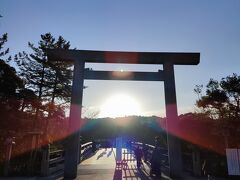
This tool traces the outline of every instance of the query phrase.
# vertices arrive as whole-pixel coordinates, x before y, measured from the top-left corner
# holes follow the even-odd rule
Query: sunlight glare
[[[141,111],[140,110],[140,106],[138,102],[133,98],[129,96],[122,94],[118,94],[109,98],[101,107],[100,114],[99,116],[102,117],[122,117],[132,115],[139,115]]]

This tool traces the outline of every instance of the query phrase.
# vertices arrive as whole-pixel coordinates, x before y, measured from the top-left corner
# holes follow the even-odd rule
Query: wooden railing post
[[[48,143],[48,145],[43,147],[42,157],[41,166],[41,175],[44,176],[48,176],[49,174],[49,159],[50,161],[49,156],[50,146]]]

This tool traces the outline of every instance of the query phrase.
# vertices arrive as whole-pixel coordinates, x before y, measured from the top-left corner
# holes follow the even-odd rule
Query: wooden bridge
[[[150,176],[150,160],[152,156],[153,151],[155,147],[151,145],[145,144],[138,142],[132,142],[123,146],[121,150],[121,161],[117,161],[117,155],[116,148],[111,146],[105,146],[101,144],[96,144],[96,151],[93,144],[94,143],[91,142],[81,145],[81,155],[79,158],[79,164],[77,168],[77,175],[76,180],[142,180],[156,180],[160,179],[159,177],[154,176]],[[64,150],[56,150],[52,151],[49,151],[44,162],[44,160],[41,168],[44,172],[41,177],[34,177],[24,178],[10,177],[0,178],[0,180],[6,179],[13,180],[56,180],[54,179],[63,180],[64,178]],[[168,153],[167,149],[162,149],[160,154],[162,161],[161,167],[161,180],[166,180],[171,179],[170,176]],[[143,165],[139,168],[137,168],[135,156],[134,151],[137,147],[143,150],[144,156]],[[208,179],[205,177],[192,177],[186,170],[190,170],[185,168],[183,175],[183,180],[187,180]],[[211,177],[211,179],[216,180],[221,180],[216,178]],[[184,159],[186,158],[184,155]]]
[[[102,144],[96,144],[96,151],[93,150],[93,143],[89,142],[81,146],[81,155],[79,158],[79,163],[77,171],[77,179],[85,179],[87,180],[92,179],[110,180],[132,179],[130,180],[139,179],[155,179],[158,177],[150,177],[150,160],[152,156],[153,151],[155,147],[150,145],[144,144],[137,142],[132,142],[127,145],[125,144],[121,150],[121,159],[119,162],[117,156],[116,148],[109,146],[107,147]],[[47,179],[63,179],[64,173],[64,150],[58,150],[56,151],[52,151],[48,154],[45,165],[45,172],[43,174],[49,178]],[[168,153],[166,149],[161,149],[162,155],[161,153],[162,160],[163,158],[161,170],[163,171],[162,176],[166,179],[170,179],[169,174]],[[137,147],[143,150],[144,156],[144,160],[142,165],[139,170],[136,165],[136,161],[134,151]]]
[[[77,179],[86,180],[99,180],[125,180],[129,179],[133,180],[137,180],[144,179],[142,180],[159,179],[156,177],[150,177],[150,169],[148,164],[143,162],[143,165],[139,170],[136,165],[136,161],[133,154],[130,150],[126,149],[122,149],[122,155],[123,159],[122,163],[117,164],[115,159],[116,155],[116,149],[114,148],[109,148],[107,149],[99,149],[93,156],[86,160],[81,163],[78,167],[78,173]],[[165,179],[169,179],[168,176],[163,173],[162,175]]]
[[[106,147],[104,144],[98,143],[96,145],[96,151],[93,151],[93,142],[89,142],[81,145],[81,155],[79,158],[79,164],[77,170],[77,179],[86,180],[156,180],[160,178],[155,176],[150,176],[150,160],[155,147],[151,145],[138,142],[130,142],[130,144],[124,144],[121,153],[121,161],[117,161],[117,157],[116,148],[109,146]],[[47,173],[49,175],[45,179],[64,179],[64,168],[63,164],[64,158],[64,151],[57,150],[59,151],[53,151],[49,153]],[[162,160],[161,165],[161,176],[162,180],[170,179],[170,172],[168,156],[168,149],[160,148],[161,153],[160,155]],[[144,154],[144,160],[141,162],[143,163],[140,169],[137,168],[134,152],[136,148],[141,148]],[[192,177],[188,177],[187,176],[183,179],[195,179]]]
[[[154,147],[150,145],[144,145],[141,143],[136,142],[132,142],[128,145],[124,145],[121,151],[121,161],[118,161],[116,156],[117,156],[116,148],[112,147],[102,147],[98,144],[95,152],[92,148],[93,144],[94,143],[90,142],[85,144],[81,146],[81,157],[79,157],[79,163],[77,171],[77,179],[86,180],[122,180],[126,179],[137,180],[143,179],[144,180],[158,179],[160,177],[150,176],[150,161]],[[64,159],[63,157],[64,152],[59,150],[57,151],[49,152],[48,167],[47,171],[48,177],[47,179],[64,179],[63,175],[64,169],[63,163]],[[161,156],[163,157],[162,174],[162,179],[169,179],[169,169],[167,151],[166,149],[162,149],[163,154]],[[144,160],[142,166],[139,168],[137,168],[135,156],[134,151],[137,147],[144,150]]]
[[[93,143],[89,142],[81,146],[81,157],[79,157],[79,164],[77,170],[77,176],[76,180],[159,180],[160,178],[155,176],[150,176],[150,160],[152,156],[153,151],[155,147],[151,145],[138,142],[132,142],[128,145],[124,145],[121,151],[121,156],[122,160],[118,163],[117,158],[116,148],[112,147],[104,147],[104,145],[98,144],[96,151],[93,151]],[[42,179],[47,180],[55,179],[62,180],[64,179],[63,174],[64,170],[62,162],[62,156],[59,156],[59,162],[56,157],[54,161],[49,158],[49,167],[48,171],[49,173],[48,177]],[[170,171],[168,155],[168,150],[160,147],[161,153],[161,179],[164,180],[170,180]],[[190,175],[192,170],[185,166],[182,167],[184,171],[181,177],[185,180],[190,180],[209,179],[206,177],[196,177]],[[141,162],[143,163],[140,169],[137,168],[135,156],[134,151],[137,147],[143,150],[144,156],[144,160]],[[215,178],[211,177],[211,179],[216,180],[222,180],[224,179]],[[189,155],[183,155],[183,159],[188,158]],[[57,153],[53,152],[49,154]]]

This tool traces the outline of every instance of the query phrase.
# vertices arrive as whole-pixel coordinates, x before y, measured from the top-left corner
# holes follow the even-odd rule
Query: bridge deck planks
[[[77,179],[82,180],[125,180],[129,179],[134,180],[153,180],[158,178],[153,177],[149,177],[149,173],[150,169],[149,169],[148,165],[144,164],[144,168],[141,168],[141,171],[137,170],[135,161],[128,161],[130,162],[123,164],[125,165],[116,165],[115,157],[116,153],[116,149],[100,149],[100,150],[96,152],[96,154],[81,163],[78,167],[78,175]],[[169,178],[163,175],[163,179],[169,179]]]

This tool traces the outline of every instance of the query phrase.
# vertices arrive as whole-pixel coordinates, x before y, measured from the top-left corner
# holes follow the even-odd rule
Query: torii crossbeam
[[[180,143],[177,137],[179,132],[178,123],[178,117],[176,99],[175,81],[174,74],[174,65],[197,65],[200,61],[200,53],[190,53],[168,52],[131,52],[109,51],[76,50],[48,49],[47,54],[49,61],[70,61],[74,63],[74,70],[71,105],[70,111],[69,132],[71,134],[65,154],[65,164],[64,177],[67,179],[77,177],[77,169],[79,153],[79,131],[81,120],[81,113],[83,89],[83,85],[84,79],[107,80],[125,80],[148,81],[164,81],[165,100],[167,124],[168,144],[169,155],[170,173],[170,177],[181,177],[182,169],[182,164]],[[163,70],[159,70],[158,72],[127,72],[105,71],[98,71],[84,70],[85,62],[94,63],[112,63],[135,64],[163,64]]]

